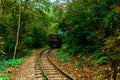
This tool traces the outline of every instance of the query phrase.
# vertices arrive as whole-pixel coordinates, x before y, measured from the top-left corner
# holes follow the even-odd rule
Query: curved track
[[[35,66],[36,70],[36,75],[37,73],[36,78],[40,78],[37,80],[44,80],[42,79],[41,78],[41,77],[44,78],[42,77],[43,75],[45,79],[46,78],[48,80],[76,80],[70,76],[63,71],[56,65],[53,63],[49,56],[49,53],[53,50],[51,49],[45,49],[47,50],[43,50],[39,55],[36,61],[37,61],[36,64],[36,68]]]

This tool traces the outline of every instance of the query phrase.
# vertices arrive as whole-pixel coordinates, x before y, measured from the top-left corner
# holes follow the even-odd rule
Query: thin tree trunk
[[[0,14],[2,14],[2,1],[0,0]]]
[[[18,25],[17,34],[16,38],[17,36],[16,40],[16,44],[14,50],[13,60],[15,58],[18,45],[19,39],[20,26],[21,18],[21,2],[19,2],[19,12]]]

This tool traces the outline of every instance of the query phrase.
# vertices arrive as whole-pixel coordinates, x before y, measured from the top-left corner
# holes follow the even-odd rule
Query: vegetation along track
[[[45,80],[43,79],[47,80],[45,79],[50,80],[75,80],[77,79],[73,78],[67,74],[56,65],[54,64],[49,56],[49,53],[54,49],[46,49],[42,51],[41,52],[41,53],[37,55],[36,62],[35,61],[36,65],[35,63],[35,69],[36,79],[39,80]]]

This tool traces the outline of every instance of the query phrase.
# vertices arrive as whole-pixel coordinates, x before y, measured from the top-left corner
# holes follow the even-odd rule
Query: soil
[[[76,80],[112,80],[111,77],[111,70],[109,66],[111,65],[109,63],[101,66],[102,65],[92,65],[91,62],[90,58],[87,58],[87,59],[83,57],[81,59],[77,57],[69,56],[67,57],[71,58],[71,61],[73,62],[62,62],[57,58],[56,57],[56,53],[55,55],[56,50],[54,50],[51,54],[52,59],[54,62],[55,63],[67,73],[68,73],[73,77],[78,79]],[[9,74],[9,76],[10,80],[35,80],[35,72],[34,68],[36,55],[37,54],[42,50],[34,50],[18,68],[11,68],[11,67],[6,70]],[[83,65],[79,66],[77,65],[78,61],[79,62]],[[82,60],[86,59],[86,62]]]
[[[92,64],[92,59],[91,61],[90,55],[88,55],[85,57],[81,57],[69,56],[68,54],[68,56],[71,60],[71,62],[61,62],[60,59],[58,59],[57,60],[56,55],[54,51],[51,53],[52,60],[57,64],[58,64],[59,67],[65,71],[65,72],[70,74],[70,75],[78,80],[112,80],[111,77],[112,71],[110,67],[111,64],[110,63],[104,64],[98,64],[100,65],[96,64]],[[76,63],[80,63],[79,65]]]
[[[37,54],[41,51],[39,50],[35,50],[37,51],[33,50],[31,54],[27,57],[23,64],[22,64],[17,68],[12,69],[12,71],[9,71],[9,76],[10,80],[35,80],[35,73],[34,69],[36,54]]]

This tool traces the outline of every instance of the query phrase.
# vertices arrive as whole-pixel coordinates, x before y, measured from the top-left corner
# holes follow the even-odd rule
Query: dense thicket
[[[83,56],[87,54],[91,54],[93,58],[97,58],[101,63],[105,59],[111,62],[112,64],[111,66],[113,70],[113,76],[114,80],[116,80],[116,76],[118,72],[118,66],[120,66],[119,62],[120,62],[120,31],[120,1],[118,0],[55,0],[53,4],[51,4],[49,0],[0,0],[0,60],[5,59],[12,58],[16,41],[16,37],[18,25],[19,14],[19,10],[21,10],[20,25],[19,43],[17,49],[17,56],[22,56],[26,55],[29,50],[30,49],[42,47],[46,42],[47,37],[46,36],[47,33],[55,32],[60,31],[64,34],[64,38],[63,40],[65,44],[65,48],[67,52],[71,55],[78,56]],[[20,2],[22,4],[19,6]]]
[[[117,1],[109,0],[86,0],[74,0],[69,2],[68,2],[65,9],[65,17],[61,20],[59,24],[59,28],[67,34],[65,37],[66,37],[67,50],[70,54],[83,56],[89,53],[93,53],[91,54],[98,59],[106,59],[106,58],[110,61],[111,61],[114,74],[113,75],[114,80],[116,80],[116,75],[118,71],[117,68],[120,64],[119,65],[120,58],[117,56],[120,56],[120,22],[119,24],[120,18],[120,2],[116,0]]]
[[[16,42],[16,37],[18,25],[19,11],[20,9],[21,11],[20,23],[20,27],[19,40],[17,50],[17,56],[22,54],[23,55],[27,54],[27,51],[29,51],[29,49],[35,48],[39,48],[43,46],[43,45],[46,40],[46,33],[45,29],[50,25],[50,20],[49,22],[50,17],[48,13],[49,12],[49,8],[50,2],[43,0],[31,0],[33,1],[25,0],[19,0],[21,1],[13,0],[0,0],[0,37],[2,37],[2,41],[4,42],[4,45],[0,45],[5,47],[0,49],[0,50],[4,51],[6,54],[8,58],[12,58]],[[5,55],[2,53],[0,53],[1,55]],[[19,5],[20,3],[20,7]]]

